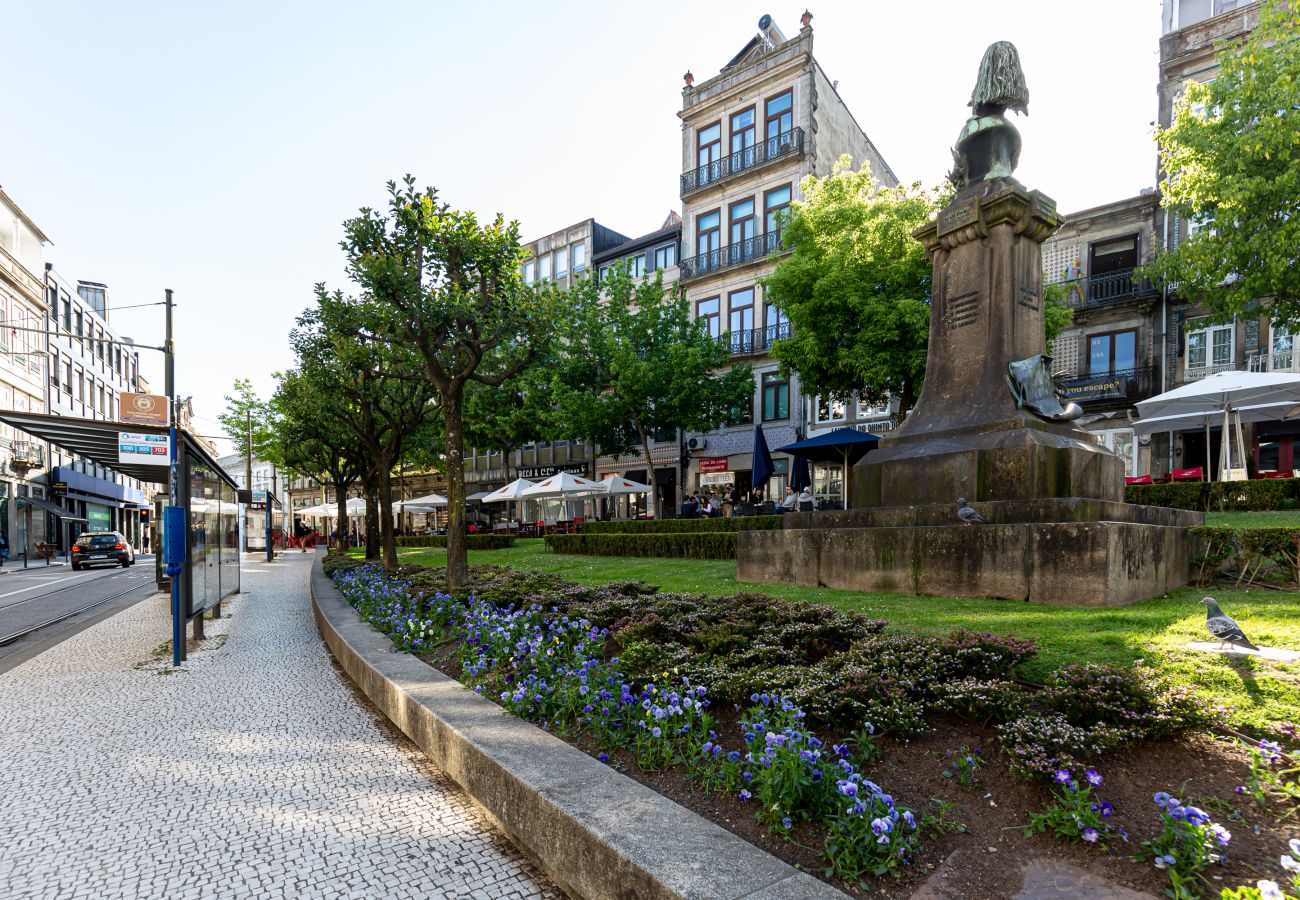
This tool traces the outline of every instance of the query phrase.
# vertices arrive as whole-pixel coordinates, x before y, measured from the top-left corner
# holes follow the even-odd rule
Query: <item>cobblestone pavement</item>
[[[154,651],[169,636],[168,599],[160,594],[95,625],[0,677],[0,898],[379,897],[521,898],[562,896],[411,743],[376,716],[331,662],[312,619],[307,588],[310,556],[289,554],[272,565],[244,560],[244,593],[225,604],[232,617],[208,624],[208,640],[177,673]]]

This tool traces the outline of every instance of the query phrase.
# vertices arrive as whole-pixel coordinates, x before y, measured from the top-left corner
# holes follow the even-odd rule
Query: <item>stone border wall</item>
[[[316,623],[331,653],[361,690],[525,852],[568,894],[583,898],[754,898],[758,900],[821,900],[845,895],[605,765],[554,736],[518,718],[411,655],[395,652],[389,639],[362,621],[324,574],[318,558],[312,566],[311,589]]]

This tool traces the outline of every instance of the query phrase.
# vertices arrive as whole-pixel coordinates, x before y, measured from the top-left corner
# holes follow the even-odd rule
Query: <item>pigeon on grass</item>
[[[1223,613],[1214,598],[1208,596],[1203,598],[1202,603],[1206,605],[1207,609],[1206,627],[1209,632],[1221,645],[1230,644],[1247,649],[1258,651],[1260,649],[1248,639],[1235,620]]]
[[[968,505],[965,498],[958,498],[957,516],[965,526],[969,526],[973,524],[988,524],[988,521],[974,509]]]

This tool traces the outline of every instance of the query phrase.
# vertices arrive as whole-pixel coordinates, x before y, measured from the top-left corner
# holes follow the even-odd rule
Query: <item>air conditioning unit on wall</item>
[[[696,451],[704,449],[707,445],[707,439],[704,437],[692,437],[687,440],[686,444],[688,451]]]

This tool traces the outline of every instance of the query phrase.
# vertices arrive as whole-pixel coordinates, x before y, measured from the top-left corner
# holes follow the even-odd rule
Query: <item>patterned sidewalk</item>
[[[169,637],[168,599],[155,596],[69,639],[0,677],[0,898],[385,897],[557,898],[561,895],[408,740],[374,714],[331,663],[312,618],[307,586],[310,556],[289,553],[274,564],[243,559],[244,593],[225,604],[232,617],[207,624],[208,640],[177,673],[153,652]]]

